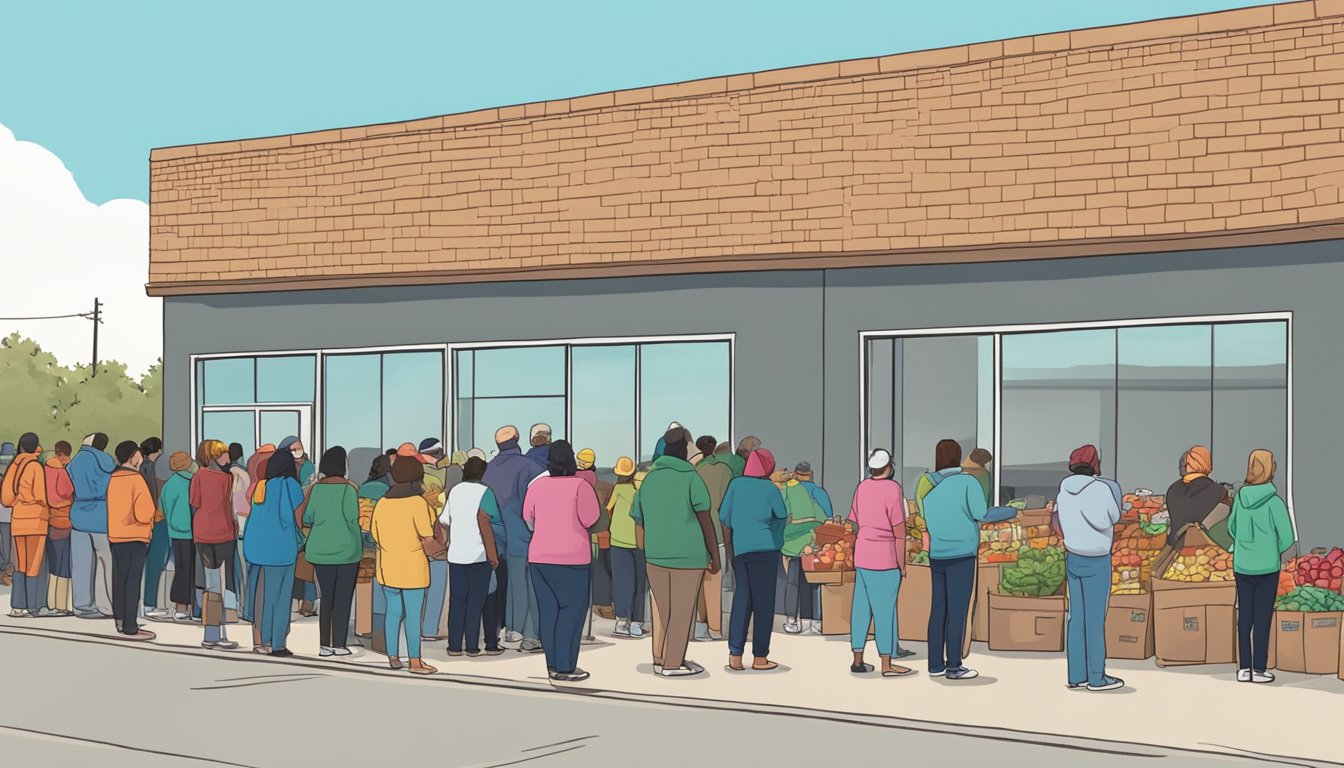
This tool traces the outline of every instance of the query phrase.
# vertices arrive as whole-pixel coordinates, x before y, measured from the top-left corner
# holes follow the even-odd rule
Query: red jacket
[[[233,510],[233,475],[214,467],[198,470],[192,478],[189,488],[188,502],[195,511],[192,521],[193,541],[199,544],[219,544],[236,541],[238,536],[237,525]]]

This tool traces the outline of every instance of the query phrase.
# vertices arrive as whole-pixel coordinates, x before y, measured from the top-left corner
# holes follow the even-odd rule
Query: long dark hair
[[[29,432],[22,435],[19,439],[17,444],[18,454],[34,453],[40,444],[40,438],[34,433]]]
[[[318,470],[323,477],[334,478],[345,478],[347,470],[347,451],[342,447],[336,446],[326,450],[321,457]]]
[[[962,460],[962,451],[958,442],[951,439],[943,439],[937,443],[935,451],[935,472],[959,466]]]
[[[269,480],[287,478],[291,478],[297,481],[297,467],[292,455],[287,451],[277,451],[268,458],[265,470],[265,479]]]
[[[548,454],[548,471],[551,476],[556,477],[574,476],[577,471],[577,464],[572,446],[565,440],[558,440],[551,443]]]

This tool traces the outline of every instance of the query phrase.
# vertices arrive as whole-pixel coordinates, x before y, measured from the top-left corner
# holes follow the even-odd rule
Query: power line
[[[0,317],[0,322],[37,321],[76,318],[92,319],[92,313],[85,313],[51,316],[10,317]]]

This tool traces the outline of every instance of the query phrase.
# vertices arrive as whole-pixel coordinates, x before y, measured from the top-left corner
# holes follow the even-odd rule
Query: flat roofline
[[[642,87],[409,120],[237,140],[180,145],[150,149],[151,163],[253,151],[262,151],[530,119],[648,103],[834,79],[945,68],[1010,57],[1104,48],[1158,40],[1251,29],[1344,16],[1344,0],[1304,0],[1237,9],[967,44],[897,54],[767,70]]]

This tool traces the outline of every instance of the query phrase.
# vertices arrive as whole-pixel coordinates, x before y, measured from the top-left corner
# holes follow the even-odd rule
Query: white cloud
[[[0,124],[0,296],[0,317],[59,315],[91,311],[95,295],[106,304],[106,317],[99,334],[99,358],[125,362],[133,376],[143,372],[162,355],[161,300],[144,294],[148,271],[148,204],[137,200],[119,199],[97,206],[86,199],[60,158],[38,144],[16,140],[12,131]],[[92,353],[91,322],[76,318],[41,322],[0,321],[0,336],[16,331],[32,338],[64,364],[88,363]]]

